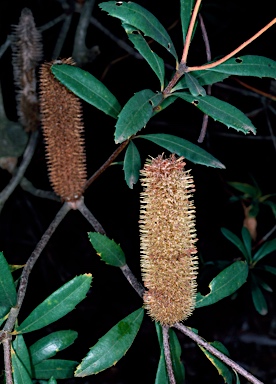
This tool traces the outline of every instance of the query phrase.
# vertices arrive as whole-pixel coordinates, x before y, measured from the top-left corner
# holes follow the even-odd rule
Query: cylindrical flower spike
[[[195,216],[195,208],[191,198],[194,191],[193,179],[189,171],[184,170],[185,163],[182,157],[178,159],[173,155],[166,160],[162,155],[148,161],[141,172],[144,190],[141,195],[140,227],[141,239],[141,267],[144,284],[147,289],[144,295],[144,305],[152,319],[169,326],[186,319],[193,311],[195,307],[197,269],[196,243]]]
[[[82,196],[86,178],[85,151],[84,147],[82,113],[80,99],[54,78],[50,70],[51,66],[54,62],[43,64],[41,68],[40,85],[41,88],[40,93],[42,125],[46,148],[48,163],[48,170],[51,183],[56,194],[66,201],[71,202],[78,200]],[[73,64],[72,59],[65,59],[58,62],[71,65]]]

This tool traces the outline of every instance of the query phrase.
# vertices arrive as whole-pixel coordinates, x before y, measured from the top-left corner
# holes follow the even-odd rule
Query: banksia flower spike
[[[61,197],[64,201],[73,202],[77,200],[82,196],[86,178],[85,151],[84,146],[82,114],[80,100],[54,77],[51,71],[51,65],[55,63],[61,63],[73,65],[72,59],[66,59],[56,62],[46,63],[41,66],[40,89],[41,114],[43,131],[46,147],[49,177],[55,193]]]
[[[193,179],[189,172],[184,170],[185,163],[182,157],[178,159],[173,155],[166,160],[162,155],[148,161],[141,172],[144,190],[141,195],[140,229],[141,237],[141,267],[144,284],[147,289],[144,295],[144,305],[152,319],[157,321],[164,325],[171,326],[177,322],[184,320],[191,314],[195,307],[197,262],[195,242],[196,242],[195,223],[195,211],[193,202],[191,198],[194,191]]]
[[[19,24],[14,27],[14,31],[12,35],[12,43],[11,45],[13,54],[12,59],[13,68],[17,97],[17,109],[20,123],[22,124],[26,131],[34,131],[38,128],[40,120],[39,113],[39,104],[36,89],[37,85],[36,72],[36,68],[42,57],[42,49],[41,36],[35,25],[32,13],[28,8],[24,8],[21,13]]]

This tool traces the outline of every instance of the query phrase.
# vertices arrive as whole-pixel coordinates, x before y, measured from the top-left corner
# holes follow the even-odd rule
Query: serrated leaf
[[[118,120],[116,124],[115,137],[115,142],[116,144],[120,143],[129,138],[136,133],[145,126],[152,116],[153,114],[153,108],[161,101],[163,97],[161,93],[157,94],[150,90],[146,89],[138,92],[133,95],[128,101],[123,108],[118,117]]]
[[[176,100],[177,100],[177,97],[172,96],[168,96],[170,97],[167,97],[163,100],[162,101],[154,110],[154,115],[162,111],[170,105]]]
[[[0,318],[4,316],[9,312],[10,308],[16,305],[17,297],[16,289],[12,275],[10,271],[9,265],[6,260],[2,252],[0,252]]]
[[[140,135],[136,137],[141,138],[151,141],[160,146],[180,156],[184,156],[188,160],[194,163],[200,164],[217,168],[224,168],[226,167],[210,154],[206,151],[198,146],[186,140],[173,135],[165,134],[156,134]]]
[[[220,82],[229,77],[230,75],[212,71],[214,72],[203,70],[205,71],[193,71],[192,73],[194,78],[196,78],[198,82],[201,86],[210,85],[214,84],[215,83]],[[185,76],[179,80],[177,84],[173,87],[172,92],[179,90],[188,88],[188,87]]]
[[[181,98],[186,101],[191,103],[194,105],[204,113],[208,115],[214,119],[226,125],[227,127],[236,129],[237,131],[241,131],[246,134],[250,132],[254,134],[256,133],[256,129],[252,123],[244,113],[232,105],[216,98],[215,97],[206,95],[205,97],[198,96],[197,98],[185,92],[176,92],[172,94]]]
[[[98,254],[105,263],[113,266],[120,267],[124,266],[126,263],[125,255],[123,251],[120,246],[110,239],[105,235],[95,232],[89,232],[88,234],[90,242]]]
[[[164,88],[165,67],[163,59],[159,57],[156,53],[153,52],[148,44],[141,34],[136,30],[130,26],[123,24],[123,26],[128,35],[129,40],[133,43],[134,46],[137,50],[144,58],[148,63],[154,72],[157,76],[160,82],[161,88],[161,92]]]
[[[210,291],[207,295],[203,296],[199,293],[197,294],[196,301],[196,308],[213,304],[218,301],[232,294],[236,291],[246,282],[248,274],[248,266],[246,262],[240,261],[236,261],[217,275],[211,282],[209,285]]]
[[[178,61],[177,54],[172,41],[169,35],[166,30],[156,17],[151,13],[147,10],[141,6],[135,3],[131,2],[113,1],[99,3],[99,7],[110,15],[114,17],[119,18],[122,22],[130,25],[138,29],[146,36],[150,37],[161,45],[169,52],[175,57],[176,61]]]
[[[221,361],[221,360],[214,356],[203,347],[199,345],[200,348],[215,367],[220,375],[223,377],[225,383],[230,384],[232,384],[233,378],[232,374],[232,370],[228,368],[228,366]],[[217,341],[216,341],[208,343],[224,354],[228,356],[229,356],[229,352],[228,351],[223,344]]]
[[[222,234],[238,248],[242,253],[246,260],[248,259],[249,262],[247,251],[243,243],[234,233],[229,230],[225,228],[221,228],[221,230]]]
[[[139,179],[139,174],[141,167],[141,160],[139,152],[136,146],[131,140],[127,148],[124,159],[124,166],[123,166],[125,177],[126,182],[130,189],[133,189],[133,185],[136,184]]]
[[[30,376],[31,376],[31,365],[29,353],[28,349],[25,343],[24,339],[22,335],[17,335],[15,339],[12,344],[14,350],[17,356],[21,362],[24,366]]]
[[[250,233],[246,227],[243,227],[242,230],[242,237],[243,241],[246,251],[247,255],[247,259],[246,257],[247,262],[251,263],[252,259],[251,253],[252,251],[252,239]]]
[[[206,97],[206,92],[204,88],[200,85],[197,79],[189,73],[186,73],[185,76],[186,83],[189,90],[193,97],[194,96],[198,96],[200,95],[204,97],[205,95]]]
[[[13,370],[13,376],[14,384],[32,384],[32,382],[31,378],[22,362],[20,360],[13,349],[11,351],[12,364]]]
[[[228,182],[229,185],[235,189],[239,191],[244,193],[247,197],[257,198],[261,196],[261,191],[257,188],[251,185],[246,183],[234,182]]]
[[[251,293],[254,306],[256,310],[259,314],[263,316],[267,314],[268,312],[267,303],[265,298],[257,281],[253,273],[251,275]]]
[[[20,326],[16,328],[16,333],[27,333],[44,327],[54,322],[64,316],[75,308],[75,306],[85,298],[90,286],[92,279],[91,274],[85,274],[76,277],[65,284],[46,299],[34,309],[28,317],[24,320]]]
[[[182,29],[183,39],[184,44],[185,42],[187,33],[190,22],[191,17],[194,6],[195,0],[180,0],[180,13]]]
[[[30,356],[33,365],[35,365],[46,359],[50,358],[56,355],[56,353],[64,349],[73,344],[78,335],[77,331],[67,330],[60,331],[54,332],[42,338],[36,342],[29,348]]]
[[[137,334],[143,319],[144,309],[138,309],[123,319],[107,332],[90,350],[86,357],[82,361],[75,371],[75,377],[86,377],[84,376],[95,374],[108,368],[117,363],[117,361],[123,357],[132,344]]]
[[[181,354],[182,352],[180,344],[176,335],[174,331],[170,327],[169,332],[169,339],[172,363],[174,374],[176,380],[176,384],[183,384],[185,379],[185,372],[183,363],[181,361]],[[160,358],[155,380],[155,384],[169,384],[167,372],[164,352],[163,343],[162,328],[159,323],[155,322],[156,329],[161,352]]]
[[[45,360],[38,364],[33,367],[33,377],[36,379],[48,379],[52,377],[56,379],[68,379],[74,377],[74,371],[78,363],[79,362],[69,360],[49,359],[50,360]]]
[[[264,77],[276,78],[276,62],[266,57],[253,55],[239,56],[241,57],[232,58],[221,64],[209,70],[213,70],[217,72],[222,72],[231,75],[247,76]]]
[[[95,107],[100,110],[116,119],[121,109],[121,107],[115,96],[111,93],[105,85],[91,74],[89,72],[85,71],[80,68],[71,65],[63,64],[55,64],[50,68],[55,77],[70,90],[79,97]]]
[[[266,241],[259,249],[255,254],[253,257],[253,261],[254,265],[262,259],[267,255],[271,253],[276,250],[276,238],[270,241]]]

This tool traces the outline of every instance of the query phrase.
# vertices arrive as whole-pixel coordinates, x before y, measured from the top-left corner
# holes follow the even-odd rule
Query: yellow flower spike
[[[41,113],[43,131],[46,147],[48,166],[48,170],[51,183],[56,194],[66,201],[71,202],[78,200],[82,196],[86,178],[85,151],[84,146],[81,104],[77,96],[70,91],[55,78],[51,72],[51,66],[54,62],[46,63],[41,66],[40,81],[40,91]],[[72,65],[74,64],[72,59],[64,59],[57,62]]]
[[[189,317],[195,308],[197,265],[196,246],[195,212],[194,203],[190,199],[194,190],[193,179],[189,171],[184,170],[185,163],[182,157],[177,159],[173,154],[167,159],[159,156],[148,161],[141,172],[143,191],[141,195],[140,227],[141,241],[141,267],[144,284],[147,289],[144,295],[144,305],[152,319],[157,321],[164,325],[170,326]]]

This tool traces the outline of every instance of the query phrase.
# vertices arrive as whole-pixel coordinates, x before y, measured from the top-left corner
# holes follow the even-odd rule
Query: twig
[[[274,226],[267,234],[262,237],[263,238],[259,240],[258,243],[253,246],[252,249],[253,250],[255,249],[267,240],[272,234],[276,229],[276,225],[274,225]]]
[[[169,340],[169,327],[165,326],[162,326],[163,341],[164,351],[165,358],[167,371],[170,384],[176,384],[176,382],[173,370],[171,356]]]
[[[102,174],[110,165],[117,157],[129,143],[129,140],[127,140],[122,143],[121,144],[112,154],[102,166],[88,179],[85,185],[84,190],[85,190]]]
[[[176,323],[174,327],[193,340],[199,345],[203,347],[209,352],[236,371],[237,372],[244,377],[250,382],[254,384],[265,384],[259,380],[254,376],[244,369],[239,365],[235,362],[219,351],[207,342],[202,338],[187,327],[180,323]]]
[[[47,191],[35,188],[34,186],[27,178],[23,177],[20,183],[21,188],[24,190],[37,197],[49,199],[54,201],[61,202],[61,198],[54,193],[55,192]]]
[[[76,207],[75,209],[78,209],[87,220],[92,226],[96,232],[98,232],[102,234],[106,234],[106,233],[104,229],[91,212],[86,206],[84,203],[84,200],[82,196],[76,203],[75,201]]]
[[[144,291],[145,291],[144,288],[134,275],[126,263],[124,266],[120,267],[121,270],[124,275],[128,281],[138,294],[141,297],[143,297]]]
[[[187,33],[184,46],[183,53],[181,60],[181,64],[182,63],[186,64],[190,45],[193,31],[196,19],[199,9],[200,5],[202,0],[197,0],[197,1],[193,10],[192,16],[190,22]]]
[[[6,331],[5,333],[5,337],[2,343],[3,343],[4,356],[5,374],[5,379],[6,384],[13,384],[12,368],[11,355],[11,335],[9,335]]]
[[[12,331],[20,310],[24,299],[28,283],[29,276],[37,260],[45,247],[58,226],[71,208],[68,203],[64,203],[52,222],[43,235],[41,239],[38,243],[35,249],[32,253],[24,267],[21,275],[17,298],[17,302],[15,307],[11,308],[10,313],[3,329],[5,331],[10,332]]]
[[[233,79],[244,87],[252,91],[253,92],[265,97],[274,101],[276,101],[276,96],[275,96],[271,94],[260,90],[256,88],[249,85],[237,78],[235,78]]]
[[[212,63],[200,66],[188,67],[187,70],[189,72],[199,70],[211,69],[223,63],[232,57],[237,53],[239,52],[257,38],[276,23],[276,18],[273,19],[273,20],[249,39],[243,43],[229,54],[223,57],[223,58]]]
[[[5,43],[1,45],[3,46],[0,47],[0,59],[2,56],[10,45],[11,45],[11,40],[10,36],[7,36]]]
[[[269,117],[268,112],[266,107],[265,109],[265,115],[267,123],[267,124],[269,131],[273,146],[274,146],[274,150],[276,151],[276,141],[273,130]],[[266,102],[265,104],[267,104]]]
[[[69,30],[72,18],[72,14],[70,14],[65,16],[65,18],[59,34],[57,39],[55,47],[53,53],[52,58],[55,59],[59,58],[61,53],[62,48],[64,44],[65,40]]]
[[[206,54],[207,61],[211,61],[211,52],[209,40],[206,28],[202,17],[200,13],[199,15],[200,25],[205,46]],[[203,117],[202,125],[200,135],[197,142],[201,143],[203,142],[206,135],[209,117],[207,114],[204,114]],[[211,96],[211,85],[207,85],[207,94]]]
[[[66,17],[66,15],[65,14],[61,14],[61,15],[52,20],[45,24],[37,28],[41,32],[43,32],[49,29],[60,22],[61,21],[63,21]]]
[[[0,194],[0,212],[4,204],[14,190],[20,182],[29,164],[34,153],[37,140],[38,136],[38,132],[37,131],[32,133],[28,144],[25,150],[23,157],[23,159],[17,171],[17,172],[12,178],[9,183]]]

